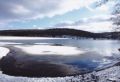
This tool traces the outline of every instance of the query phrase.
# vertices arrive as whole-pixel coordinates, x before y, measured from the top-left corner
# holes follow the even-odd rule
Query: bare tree
[[[102,5],[107,3],[109,0],[99,0],[95,2],[95,7],[98,7]]]
[[[111,19],[113,22],[113,29],[117,31],[118,30],[120,30],[120,0],[98,0],[96,3],[96,7],[99,7],[109,2],[109,1],[113,1],[111,2],[115,3],[112,9],[111,15],[113,15],[111,18]]]
[[[114,17],[112,17],[113,25],[114,25],[116,30],[120,30],[120,0],[116,0],[116,2],[113,9],[112,14]]]

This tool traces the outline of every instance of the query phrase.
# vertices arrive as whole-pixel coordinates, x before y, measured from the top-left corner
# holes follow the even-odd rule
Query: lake
[[[8,46],[15,47],[21,49],[23,49],[27,54],[34,55],[32,54],[38,55],[36,58],[36,60],[44,61],[48,61],[53,62],[58,64],[62,64],[70,66],[71,68],[75,70],[80,71],[82,70],[84,72],[92,71],[100,69],[111,66],[112,65],[117,62],[117,60],[120,56],[120,54],[118,50],[119,47],[120,49],[120,41],[116,40],[102,40],[84,39],[79,39],[61,38],[48,38],[28,37],[30,38],[24,37],[1,37],[0,44],[2,46]],[[39,55],[39,59],[38,57]],[[32,50],[34,51],[31,51]]]

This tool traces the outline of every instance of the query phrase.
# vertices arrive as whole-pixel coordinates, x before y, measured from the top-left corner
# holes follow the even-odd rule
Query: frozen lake
[[[31,55],[38,55],[35,59],[38,60],[43,61],[47,61],[54,62],[59,64],[63,64],[72,67],[70,68],[79,71],[83,70],[84,71],[91,71],[105,67],[115,63],[117,60],[114,59],[117,57],[119,57],[120,54],[119,53],[118,48],[120,48],[120,41],[114,40],[100,40],[84,39],[74,40],[76,39],[62,38],[48,38],[28,37],[0,37],[0,43],[1,47],[7,46],[16,48],[17,49],[21,49],[21,53],[23,51],[28,54]],[[38,57],[39,56],[39,59]]]

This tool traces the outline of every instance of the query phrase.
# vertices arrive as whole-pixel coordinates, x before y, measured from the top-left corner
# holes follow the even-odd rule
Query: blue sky
[[[100,0],[35,0],[19,0],[21,1],[14,0],[8,1],[10,0],[2,0],[4,1],[0,1],[0,29],[35,29],[54,28],[72,28],[89,31],[94,32],[100,32],[111,31],[112,29],[112,21],[109,20],[111,16],[111,11],[112,7],[114,4],[115,3],[111,1],[98,7],[95,7],[96,3]]]

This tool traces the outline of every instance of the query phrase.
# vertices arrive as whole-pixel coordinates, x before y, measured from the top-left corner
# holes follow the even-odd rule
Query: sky
[[[17,29],[37,29],[56,28],[71,28],[88,31],[93,32],[108,32],[113,30],[112,27],[113,27],[112,22],[110,19],[111,17],[111,12],[114,5],[114,4],[113,0],[111,0],[107,3],[97,7],[95,6],[101,3],[98,2],[101,0],[0,0],[0,30]]]

